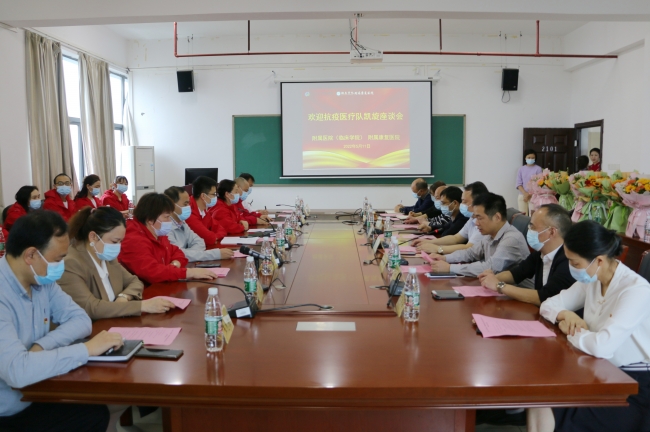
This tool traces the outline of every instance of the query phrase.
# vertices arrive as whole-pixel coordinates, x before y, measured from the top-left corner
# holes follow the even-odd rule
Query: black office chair
[[[524,214],[517,209],[510,207],[511,208],[507,208],[507,221],[512,224],[513,219],[515,215],[520,214]]]
[[[639,266],[638,273],[650,282],[650,250],[647,250],[642,254],[642,258]]]
[[[520,213],[515,215],[512,221],[512,225],[516,228],[523,234],[524,238],[526,237],[531,218],[528,216]]]

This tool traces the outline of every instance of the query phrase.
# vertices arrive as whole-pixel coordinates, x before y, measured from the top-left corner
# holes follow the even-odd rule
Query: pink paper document
[[[484,337],[514,336],[537,337],[556,337],[556,334],[538,321],[529,321],[502,319],[490,317],[478,314],[472,314],[475,322]]]
[[[175,339],[181,330],[181,328],[162,328],[140,327],[113,327],[107,331],[118,333],[126,340],[142,340],[145,345],[162,345],[160,346],[170,345]]]
[[[489,289],[482,286],[459,286],[452,288],[466,297],[497,297],[502,295],[495,291]]]
[[[271,224],[276,225],[282,225],[285,223],[282,221],[272,221]]]
[[[213,272],[213,273],[217,275],[217,277],[222,278],[226,277],[230,270],[229,268],[223,268],[215,267],[214,268],[210,268],[206,269],[209,270]]]
[[[401,253],[407,254],[411,254],[415,255],[417,252],[415,247],[411,246],[400,246],[399,248]]]
[[[427,273],[431,271],[431,267],[428,265],[420,265],[412,266],[408,265],[410,266],[401,266],[401,272],[405,274],[409,272],[409,268],[411,267],[415,267],[416,269],[416,273],[420,274]]]
[[[421,252],[421,257],[430,264],[434,261],[433,260],[426,252],[422,251]]]
[[[393,224],[393,229],[398,230],[416,230],[418,229],[418,225],[412,224],[414,225],[404,224],[395,224],[394,226]]]
[[[190,304],[191,300],[189,299],[176,298],[172,297],[164,296],[159,296],[154,298],[162,298],[167,300],[171,302],[178,308],[183,310]]]
[[[245,258],[249,255],[246,255],[238,251],[234,251],[233,259],[234,258]]]

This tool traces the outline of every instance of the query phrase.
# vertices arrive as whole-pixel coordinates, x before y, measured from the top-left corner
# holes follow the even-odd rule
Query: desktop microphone
[[[228,308],[228,313],[231,318],[253,318],[258,311],[257,302],[250,302],[249,298],[243,289],[236,286],[201,280],[189,279],[180,279],[179,282],[188,282],[186,283],[194,282],[207,284],[217,286],[223,286],[239,290],[244,296],[245,300],[235,303]]]
[[[288,207],[295,208],[295,205],[283,204],[276,204],[276,206],[284,206]]]
[[[424,233],[416,236],[400,243],[397,245],[401,245],[412,241],[420,237],[422,237],[428,235],[432,235],[436,234],[442,230],[438,229],[436,230],[435,230],[430,233]]]
[[[243,254],[251,256],[257,259],[266,260],[271,260],[271,257],[261,254],[254,250],[253,250],[246,246],[241,246],[239,251]]]

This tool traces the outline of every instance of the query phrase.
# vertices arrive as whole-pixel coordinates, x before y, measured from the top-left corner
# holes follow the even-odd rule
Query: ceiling
[[[349,30],[348,20],[339,19],[318,20],[281,20],[251,21],[251,35],[304,34],[346,34]],[[508,34],[520,34],[535,36],[536,28],[534,21],[514,20],[450,20],[442,21],[443,34],[468,34],[497,35],[501,32]],[[438,34],[438,20],[426,19],[362,19],[359,26],[360,39],[363,34]],[[178,36],[192,35],[199,37],[245,36],[247,31],[247,21],[222,21],[218,22],[178,22]],[[142,24],[114,24],[106,26],[126,39],[139,40],[173,39],[173,23],[144,23]],[[587,23],[583,21],[541,21],[540,32],[543,36],[564,36]]]

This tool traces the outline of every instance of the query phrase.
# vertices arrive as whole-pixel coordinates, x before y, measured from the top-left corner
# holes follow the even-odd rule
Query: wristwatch
[[[501,281],[497,283],[496,288],[497,286],[497,291],[499,294],[503,294],[503,288],[505,287],[506,283],[502,281]]]
[[[444,255],[444,251],[442,246],[439,246],[437,253],[441,255]]]

